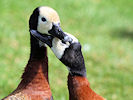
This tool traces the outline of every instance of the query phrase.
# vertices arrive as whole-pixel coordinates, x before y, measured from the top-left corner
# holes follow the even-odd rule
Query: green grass
[[[28,21],[31,14],[34,8],[41,5],[46,5],[56,9],[60,16],[62,26],[64,30],[72,34],[78,38],[82,45],[82,49],[85,60],[87,71],[87,77],[91,85],[92,89],[96,91],[96,92],[109,100],[132,100],[133,86],[133,24],[133,15],[132,11],[133,7],[133,0],[20,0],[1,0],[0,3],[0,57],[0,99],[12,92],[16,88],[20,81],[21,76],[29,58],[29,53],[30,48]],[[54,98],[54,100],[68,100],[67,80],[67,76],[68,72],[66,68],[53,54],[50,49],[48,49],[49,63],[49,74],[50,84]]]

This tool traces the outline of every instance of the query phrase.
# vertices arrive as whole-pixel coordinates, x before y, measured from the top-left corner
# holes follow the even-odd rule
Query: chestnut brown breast
[[[104,98],[97,94],[91,89],[88,81],[87,78],[80,76],[73,76],[69,74],[68,77],[68,82],[69,96],[69,100],[106,100]]]

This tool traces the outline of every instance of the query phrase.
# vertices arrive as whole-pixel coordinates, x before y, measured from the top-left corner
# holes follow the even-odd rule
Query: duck
[[[53,100],[53,98],[49,83],[48,74],[48,64],[47,49],[46,45],[39,40],[34,37],[30,31],[30,56],[27,64],[25,68],[24,72],[21,77],[21,80],[19,84],[15,90],[10,94],[1,100]],[[45,6],[42,6],[35,8],[33,12],[30,17],[29,22],[29,30],[34,29],[32,30],[36,30],[41,33],[50,34],[59,38],[63,40],[66,37],[60,26],[60,21],[59,17],[57,13],[53,8]]]
[[[69,100],[106,100],[106,99],[99,95],[93,90],[91,88],[88,79],[86,77],[86,70],[85,63],[81,48],[83,47],[81,45],[77,38],[70,34],[71,33],[64,32],[69,38],[66,39],[65,43],[61,40],[58,38],[51,35],[45,35],[41,34],[35,30],[30,30],[31,34],[36,38],[44,43],[46,43],[51,49],[55,55],[67,68],[69,72],[68,76],[68,80],[67,85],[68,83],[69,96]]]

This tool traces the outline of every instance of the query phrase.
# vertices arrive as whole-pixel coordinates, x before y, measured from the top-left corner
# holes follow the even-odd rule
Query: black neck
[[[37,84],[40,84],[42,85],[40,86],[44,86],[40,83],[44,83],[44,82],[48,83],[48,63],[47,52],[47,48],[45,47],[40,47],[39,44],[38,40],[31,35],[30,36],[31,49],[30,58],[26,67],[25,66],[25,70],[21,78],[22,78],[22,79],[18,87],[17,86],[17,90],[24,88],[26,87],[24,86],[29,86],[31,85],[27,85],[31,83],[32,84],[31,86],[33,86]],[[37,80],[42,80],[40,81]],[[34,84],[35,83],[36,81],[36,84]]]
[[[39,42],[35,37],[30,34],[30,39],[31,49],[30,58],[34,59],[32,58],[37,59],[41,59],[45,57],[46,56],[46,52],[44,51],[46,51],[46,47],[42,46],[43,47],[40,47]]]
[[[71,68],[69,72],[69,74],[71,74],[73,76],[81,76],[86,77],[86,70],[85,65],[81,66],[80,66],[76,68]]]
[[[82,54],[81,47],[80,43],[73,43],[68,47],[70,48],[66,48],[62,57],[60,60],[67,66],[68,66],[69,71],[71,75],[76,76],[84,76],[85,78],[86,74],[86,70],[84,60],[84,58]]]

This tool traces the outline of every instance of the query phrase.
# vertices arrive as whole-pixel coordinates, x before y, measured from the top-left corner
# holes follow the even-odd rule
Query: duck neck
[[[86,69],[84,64],[79,66],[77,65],[75,68],[71,67],[72,68],[68,67],[69,71],[69,75],[70,74],[73,76],[77,76],[86,77]]]
[[[46,57],[47,56],[46,47],[42,46],[40,46],[39,42],[35,37],[30,34],[30,42],[31,46],[30,53],[30,59],[42,59]]]
[[[26,88],[30,88],[30,89],[32,88],[37,89],[38,87],[42,87],[42,89],[45,88],[49,88],[48,81],[48,61],[47,52],[47,48],[43,46],[44,47],[40,47],[38,41],[38,40],[31,35],[31,40],[30,38],[31,42],[30,40],[31,44],[31,49],[30,58],[26,67],[22,76],[22,80],[19,85],[18,88],[21,89]]]
[[[80,100],[79,97],[81,96],[79,92],[81,88],[81,92],[83,92],[83,91],[86,86],[87,84],[88,86],[88,81],[86,77],[84,76],[74,75],[74,76],[69,73],[68,78],[68,84],[69,96],[69,100]]]

